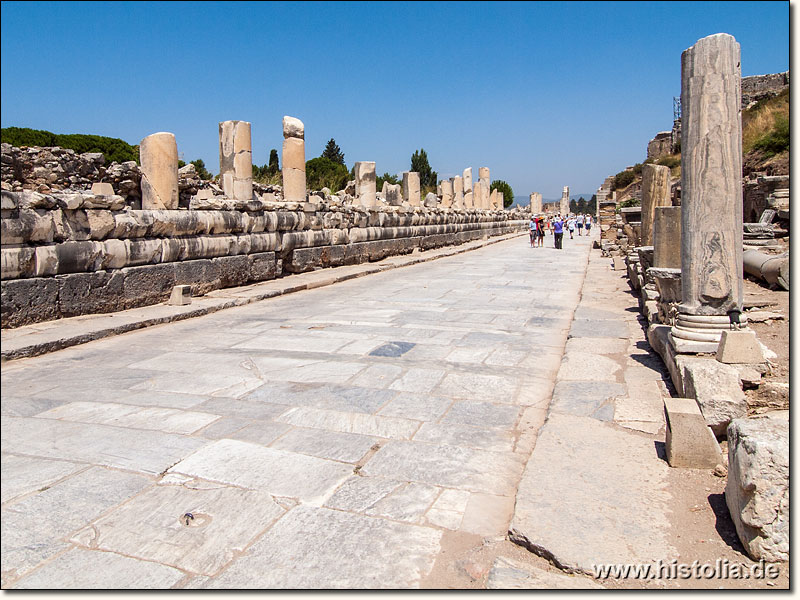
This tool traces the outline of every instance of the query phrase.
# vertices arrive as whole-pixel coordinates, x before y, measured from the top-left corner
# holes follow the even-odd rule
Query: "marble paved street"
[[[243,588],[386,588],[419,586],[432,569],[446,531],[503,537],[510,526],[518,486],[548,408],[586,270],[590,243],[587,237],[564,240],[564,250],[530,248],[524,235],[463,254],[113,337],[38,357],[8,362],[2,368],[2,579],[4,588],[128,587]]]

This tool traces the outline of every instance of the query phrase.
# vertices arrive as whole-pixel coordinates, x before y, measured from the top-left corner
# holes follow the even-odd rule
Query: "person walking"
[[[545,221],[543,217],[541,217],[537,220],[538,228],[538,247],[544,247],[545,225]]]
[[[584,216],[585,215],[581,214],[577,216],[576,223],[577,228],[579,236],[582,236],[582,232],[584,224]]]
[[[529,225],[530,247],[533,248],[535,243],[538,238],[537,223],[537,219],[531,214]]]
[[[587,233],[587,237],[590,233],[590,232],[592,225],[592,219],[591,215],[587,215],[586,217],[585,224]]]
[[[555,249],[562,249],[563,237],[563,222],[560,216],[557,216],[553,223],[553,227],[555,242]]]
[[[568,221],[567,225],[570,235],[570,239],[574,239],[573,236],[575,230],[576,224],[575,218],[571,217]]]

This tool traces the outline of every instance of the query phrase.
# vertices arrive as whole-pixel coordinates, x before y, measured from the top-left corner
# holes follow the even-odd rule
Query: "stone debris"
[[[784,561],[789,560],[789,427],[788,410],[759,417],[733,420],[728,429],[728,446],[729,468],[725,497],[739,537],[747,552],[753,560]]]
[[[710,359],[697,358],[684,361],[682,378],[685,397],[696,399],[707,424],[718,437],[724,437],[729,423],[734,419],[744,417],[747,413],[747,402],[741,387],[737,370],[733,367]]]

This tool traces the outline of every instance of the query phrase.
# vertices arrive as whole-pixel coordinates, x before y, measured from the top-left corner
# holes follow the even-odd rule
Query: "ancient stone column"
[[[479,181],[484,182],[488,190],[490,188],[491,182],[490,175],[490,171],[489,167],[479,167]]]
[[[669,207],[656,207],[654,212],[653,231],[653,242],[654,250],[653,267],[681,269],[681,207]]]
[[[464,209],[464,202],[463,179],[459,176],[455,176],[452,180],[453,184],[453,188],[454,198],[453,202],[452,207],[458,209]]]
[[[473,168],[469,167],[463,170],[464,193],[466,194],[473,191],[472,169]]]
[[[475,187],[476,190],[479,190],[480,198],[478,207],[485,210],[491,210],[492,208],[490,196],[490,185],[486,178],[480,178]]]
[[[392,206],[401,206],[403,201],[402,194],[402,187],[398,184],[391,184],[384,180],[382,191],[385,204]]]
[[[671,207],[670,188],[670,169],[666,166],[650,164],[644,164],[642,171],[641,212],[641,246],[653,246],[653,222],[656,207]]]
[[[681,74],[682,138],[681,268],[682,300],[671,337],[676,351],[714,351],[723,329],[730,329],[729,311],[742,309],[743,292],[742,253],[742,154],[740,45],[729,34],[716,34],[702,39],[682,54]]]
[[[356,197],[355,204],[367,207],[373,207],[377,205],[376,188],[376,163],[372,161],[355,162],[354,168],[355,182],[355,193]]]
[[[404,201],[408,203],[411,206],[421,206],[420,177],[418,172],[403,172],[402,184]]]
[[[570,202],[569,195],[569,186],[564,186],[562,192],[560,203],[559,211],[562,216],[569,215],[569,206]]]
[[[178,183],[178,154],[175,136],[171,133],[159,132],[145,137],[140,143],[140,157],[141,171],[142,209],[146,210],[177,209],[179,200]]]
[[[283,200],[288,201],[295,201],[304,202],[306,198],[306,182],[304,136],[304,124],[298,119],[284,115],[283,122],[283,131],[284,139],[282,153]]]
[[[253,191],[252,186],[251,123],[243,121],[230,120],[219,123],[219,138],[220,178],[224,195],[233,199],[247,201],[252,200]]]
[[[504,193],[498,190],[497,194],[496,201],[493,205],[495,209],[500,210],[504,210]]]
[[[464,209],[475,209],[474,200],[474,191],[464,192]]]
[[[498,194],[499,194],[497,189],[495,189],[490,191],[490,201],[489,203],[491,207],[493,207],[497,206],[498,202]]]
[[[452,180],[443,180],[440,182],[441,190],[441,206],[445,208],[451,207],[453,203],[453,184]]]

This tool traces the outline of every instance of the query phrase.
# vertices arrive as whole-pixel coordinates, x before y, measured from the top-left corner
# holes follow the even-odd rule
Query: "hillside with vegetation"
[[[769,175],[789,175],[789,87],[775,96],[762,100],[742,111],[742,133],[743,177],[755,172],[765,172]],[[624,198],[641,184],[642,165],[651,163],[668,166],[671,170],[671,178],[679,178],[681,174],[681,154],[677,153],[656,159],[648,159],[616,174],[611,189],[617,191],[618,197]],[[629,198],[623,201],[619,206],[632,206],[640,204],[638,199]]]
[[[105,163],[133,161],[139,164],[139,147],[131,145],[120,139],[95,135],[79,134],[57,134],[44,130],[15,127],[9,127],[0,129],[0,141],[19,147],[49,147],[58,146],[62,148],[74,150],[79,153],[102,153],[105,159]]]

